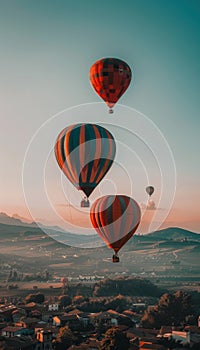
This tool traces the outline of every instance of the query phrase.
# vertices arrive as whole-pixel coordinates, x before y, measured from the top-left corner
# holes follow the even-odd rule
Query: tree
[[[143,316],[142,321],[144,327],[149,328],[159,328],[163,325],[179,325],[185,322],[187,316],[192,315],[193,311],[191,305],[191,300],[190,296],[187,292],[179,291],[175,292],[177,293],[172,294],[166,293],[162,295],[157,304],[153,307],[148,307]]]
[[[100,350],[128,350],[130,346],[130,344],[129,340],[125,334],[117,327],[111,327],[105,334],[105,335],[100,344]]]
[[[76,295],[75,297],[74,295],[73,301],[72,299],[73,304],[78,305],[76,304],[80,304],[84,301],[84,297],[81,295]]]
[[[106,279],[102,281],[95,283],[93,289],[93,295],[96,296],[117,296],[118,294],[127,295],[154,296],[156,297],[161,295],[161,290],[160,292],[159,288],[154,285],[149,281],[141,278],[123,277],[125,278],[111,279]]]
[[[56,340],[53,341],[54,349],[57,350],[62,350],[66,349],[72,345],[76,343],[77,339],[71,330],[68,326],[64,326],[66,327],[61,327],[60,329],[57,337]]]
[[[117,310],[115,311],[121,312],[127,308],[128,306],[127,300],[125,296],[124,298],[120,293],[119,295],[115,297],[110,300],[105,301],[105,305],[104,303],[106,309],[110,309]]]
[[[30,294],[26,296],[25,300],[27,303],[34,302],[40,304],[42,304],[44,302],[45,298],[44,294],[43,294],[39,292],[36,294]]]
[[[60,307],[65,307],[71,304],[72,300],[70,296],[66,295],[60,295],[58,299],[60,303]]]

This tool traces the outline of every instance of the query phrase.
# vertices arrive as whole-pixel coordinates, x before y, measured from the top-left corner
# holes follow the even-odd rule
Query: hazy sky
[[[100,101],[90,85],[88,77],[89,68],[98,59],[104,57],[119,57],[128,63],[134,72],[134,79],[129,89],[121,99],[120,103],[139,111],[148,117],[158,128],[165,138],[173,154],[177,173],[177,185],[173,207],[165,225],[185,227],[200,233],[200,188],[199,184],[200,172],[199,152],[200,146],[199,138],[200,122],[199,114],[200,68],[200,2],[191,0],[129,0],[120,1],[104,0],[100,2],[95,0],[57,0],[0,0],[0,104],[1,108],[0,147],[1,170],[0,175],[0,210],[10,214],[17,213],[23,216],[28,215],[22,187],[22,166],[27,147],[34,133],[50,118],[58,112],[73,106]],[[37,184],[37,164],[33,162],[29,167],[30,176],[29,185],[33,187],[35,196],[34,200],[40,211],[33,215],[45,221],[51,221],[40,197],[40,190]],[[102,112],[101,124],[111,123],[105,106],[101,104],[85,111],[95,113],[94,121],[98,121],[98,114]],[[49,188],[54,188],[59,171],[52,156],[51,160],[56,169],[54,176],[50,178],[51,171],[47,172]],[[44,128],[44,144],[38,143],[38,160],[40,157],[40,148],[45,147],[47,140],[53,136]],[[117,125],[123,122],[118,115],[126,112],[116,108]],[[73,122],[68,110],[63,126]],[[128,117],[132,132],[136,127],[135,120]],[[127,157],[120,155],[119,149],[119,158],[125,167]],[[80,108],[80,120],[84,120],[84,108]],[[167,199],[167,184],[163,181],[163,187]],[[108,191],[105,181],[101,193]],[[159,181],[156,177],[157,195],[159,192]],[[155,194],[155,202],[161,200]],[[62,126],[59,118],[58,129]],[[93,119],[88,114],[88,121]],[[122,140],[119,135],[119,145]]]

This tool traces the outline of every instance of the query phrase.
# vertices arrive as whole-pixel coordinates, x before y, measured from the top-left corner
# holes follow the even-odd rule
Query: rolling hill
[[[108,274],[118,273],[139,274],[150,277],[155,279],[162,278],[166,280],[170,278],[177,278],[193,280],[198,280],[200,275],[199,264],[200,235],[195,233],[178,228],[171,228],[152,233],[148,235],[134,235],[128,243],[121,249],[119,254],[121,263],[117,264],[113,264],[111,259],[112,255],[112,251],[106,247],[97,247],[99,239],[97,235],[92,236],[76,235],[70,233],[59,231],[49,228],[51,236],[47,235],[41,228],[37,227],[0,224],[0,264],[2,267],[5,263],[14,268],[16,268],[24,273],[34,273],[41,269],[48,269],[59,275],[68,274],[89,274],[93,273]],[[57,238],[64,238],[65,244],[57,242]]]

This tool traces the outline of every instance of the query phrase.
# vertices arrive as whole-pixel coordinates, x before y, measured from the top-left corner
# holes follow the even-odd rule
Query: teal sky
[[[1,104],[0,153],[1,164],[0,181],[0,210],[11,214],[17,212],[22,215],[26,215],[25,205],[22,188],[22,165],[27,146],[35,131],[54,114],[68,107],[89,102],[100,102],[99,98],[91,88],[88,77],[89,68],[98,59],[104,57],[118,57],[129,63],[134,73],[134,79],[131,87],[120,100],[120,103],[136,109],[148,116],[158,127],[165,137],[173,153],[177,170],[177,190],[173,209],[180,211],[179,219],[172,218],[172,225],[181,225],[181,214],[184,219],[183,226],[199,232],[200,228],[199,208],[200,190],[199,182],[200,174],[199,152],[200,146],[199,138],[200,122],[199,114],[200,100],[199,96],[200,88],[200,2],[192,0],[126,0],[122,1],[68,0],[41,0],[0,0],[0,100]]]

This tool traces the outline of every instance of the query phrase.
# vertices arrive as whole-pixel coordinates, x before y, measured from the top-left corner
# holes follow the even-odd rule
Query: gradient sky
[[[199,184],[200,174],[199,152],[200,146],[199,136],[200,124],[199,112],[200,100],[199,96],[200,86],[200,2],[192,0],[126,0],[122,1],[68,0],[17,0],[0,0],[0,47],[1,51],[0,80],[0,104],[1,108],[0,147],[1,170],[0,175],[0,210],[9,214],[17,213],[23,216],[28,216],[22,188],[22,166],[28,143],[39,127],[53,115],[64,109],[81,104],[101,101],[91,88],[88,77],[89,68],[98,59],[104,57],[118,57],[126,61],[134,71],[134,81],[130,88],[120,100],[121,104],[134,108],[147,116],[155,123],[166,139],[172,151],[177,171],[177,187],[173,207],[164,226],[181,226],[200,233],[200,188]],[[47,222],[45,208],[41,207],[40,219]],[[39,189],[33,184],[39,203],[40,199]]]

